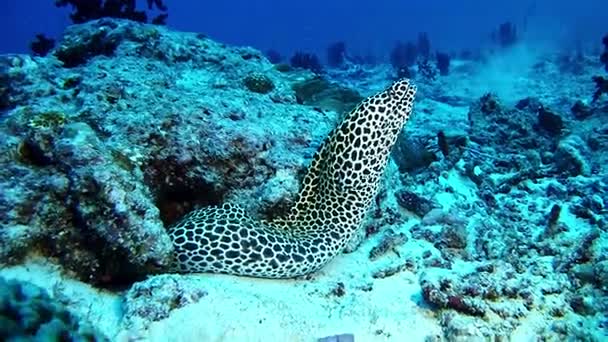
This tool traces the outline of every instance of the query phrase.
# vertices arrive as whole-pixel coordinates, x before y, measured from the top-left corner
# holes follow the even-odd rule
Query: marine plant
[[[71,6],[73,10],[70,16],[72,22],[76,24],[83,23],[93,20],[108,17],[114,18],[127,19],[139,22],[148,22],[148,18],[146,12],[136,10],[136,0],[55,0],[55,6],[60,7]],[[164,25],[168,16],[167,12],[168,8],[163,2],[163,0],[147,0],[148,9],[152,10],[155,6],[159,11],[163,12],[152,20],[152,24],[157,24]]]

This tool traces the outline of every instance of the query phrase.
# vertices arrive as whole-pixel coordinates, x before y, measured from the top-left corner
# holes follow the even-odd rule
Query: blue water
[[[407,1],[403,0],[361,1],[336,0],[280,1],[271,0],[193,1],[166,1],[169,11],[168,26],[179,30],[205,33],[212,38],[229,44],[250,45],[262,50],[273,48],[287,55],[296,50],[304,50],[321,53],[329,43],[340,40],[345,41],[353,52],[364,54],[370,52],[376,55],[384,55],[396,40],[412,40],[418,32],[428,32],[435,47],[441,50],[456,50],[481,47],[487,45],[489,33],[501,22],[510,21],[519,26],[530,41],[564,46],[572,46],[577,43],[593,45],[606,28],[608,17],[608,2],[597,0],[565,1],[539,0],[489,1],[480,0],[440,1]],[[0,5],[0,29],[3,34],[0,43],[0,53],[28,52],[28,44],[35,34],[42,32],[52,37],[58,37],[69,22],[67,8],[56,9],[52,0],[5,0]],[[138,5],[142,9],[144,1],[138,1]]]

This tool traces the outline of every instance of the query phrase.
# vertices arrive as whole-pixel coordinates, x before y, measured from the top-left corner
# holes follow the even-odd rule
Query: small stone
[[[354,342],[354,334],[350,334],[346,333],[348,334],[343,334],[330,336],[321,338],[318,339],[318,342]]]
[[[564,123],[562,118],[557,114],[548,110],[543,107],[541,107],[538,112],[538,123],[539,127],[551,134],[555,136],[559,135],[564,127]]]

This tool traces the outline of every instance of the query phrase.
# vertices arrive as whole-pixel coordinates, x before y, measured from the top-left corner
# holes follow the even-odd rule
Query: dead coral
[[[194,280],[190,281],[184,281],[177,276],[173,275],[162,275],[153,277],[147,280],[134,284],[129,291],[125,294],[124,307],[126,322],[126,326],[130,328],[140,329],[145,328],[154,322],[166,318],[174,310],[199,301],[209,294],[204,288],[204,284],[199,281]]]
[[[390,266],[376,271],[372,273],[372,278],[379,279],[390,277],[396,274],[407,270],[415,273],[417,269],[417,265],[414,260],[409,259],[404,262],[398,265],[394,266]]]
[[[395,233],[391,228],[385,232],[377,246],[373,247],[369,255],[370,260],[375,260],[390,251],[392,251],[399,255],[395,248],[407,242],[407,236],[403,233]]]
[[[423,277],[420,283],[422,290],[422,294],[425,300],[439,308],[448,309],[453,309],[462,313],[474,316],[485,316],[487,308],[485,304],[478,299],[464,296],[456,292],[452,280],[445,278],[434,281]]]
[[[398,204],[405,209],[412,212],[418,216],[423,217],[434,208],[437,206],[430,200],[413,192],[405,190],[401,190],[397,192],[396,191],[395,195]]]
[[[452,309],[463,314],[478,317],[485,316],[490,312],[499,315],[504,319],[515,320],[527,315],[538,299],[551,295],[558,295],[565,289],[562,281],[553,280],[545,284],[556,289],[557,293],[548,293],[540,291],[530,293],[530,281],[529,276],[516,274],[508,264],[501,263],[492,265],[488,264],[467,275],[456,275],[424,273],[420,279],[424,299],[439,309]]]

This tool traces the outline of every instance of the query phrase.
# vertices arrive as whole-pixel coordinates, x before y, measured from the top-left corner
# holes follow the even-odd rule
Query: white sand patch
[[[122,330],[122,293],[111,293],[68,278],[60,272],[59,267],[40,259],[34,259],[21,266],[8,267],[0,271],[0,276],[31,282],[47,290],[51,296],[66,304],[76,316],[88,321],[113,340],[124,341],[141,340],[156,341],[266,341],[275,339],[283,341],[314,341],[321,337],[345,333],[353,333],[357,341],[392,341],[396,340],[423,341],[427,336],[440,334],[440,328],[432,313],[423,303],[416,275],[409,272],[403,272],[385,279],[371,279],[371,270],[387,263],[369,261],[367,255],[373,244],[368,241],[356,253],[339,256],[311,280],[283,280],[257,279],[223,275],[203,274],[179,276],[185,282],[203,279],[208,294],[196,303],[174,310],[168,318],[151,324],[148,330],[138,332]],[[331,293],[341,281],[344,285],[345,293],[341,297]]]
[[[266,341],[275,339],[283,341],[314,341],[321,337],[351,332],[358,341],[376,341],[393,340],[423,341],[427,336],[440,334],[440,329],[431,312],[423,305],[416,275],[408,272],[400,273],[390,278],[373,280],[370,276],[371,262],[367,258],[365,245],[355,253],[340,256],[315,276],[314,280],[268,280],[209,274],[182,276],[183,281],[203,278],[206,285],[205,289],[209,294],[198,302],[176,310],[167,319],[151,324],[145,338],[154,341]],[[331,292],[339,282],[344,283],[345,294],[339,297]]]
[[[476,186],[470,179],[461,175],[459,171],[455,169],[452,169],[445,173],[447,177],[442,176],[438,178],[438,183],[445,188],[449,188],[451,191],[446,191],[435,194],[435,198],[442,207],[447,211],[457,203],[460,203],[464,201],[469,202],[474,202],[478,197],[475,191]]]

